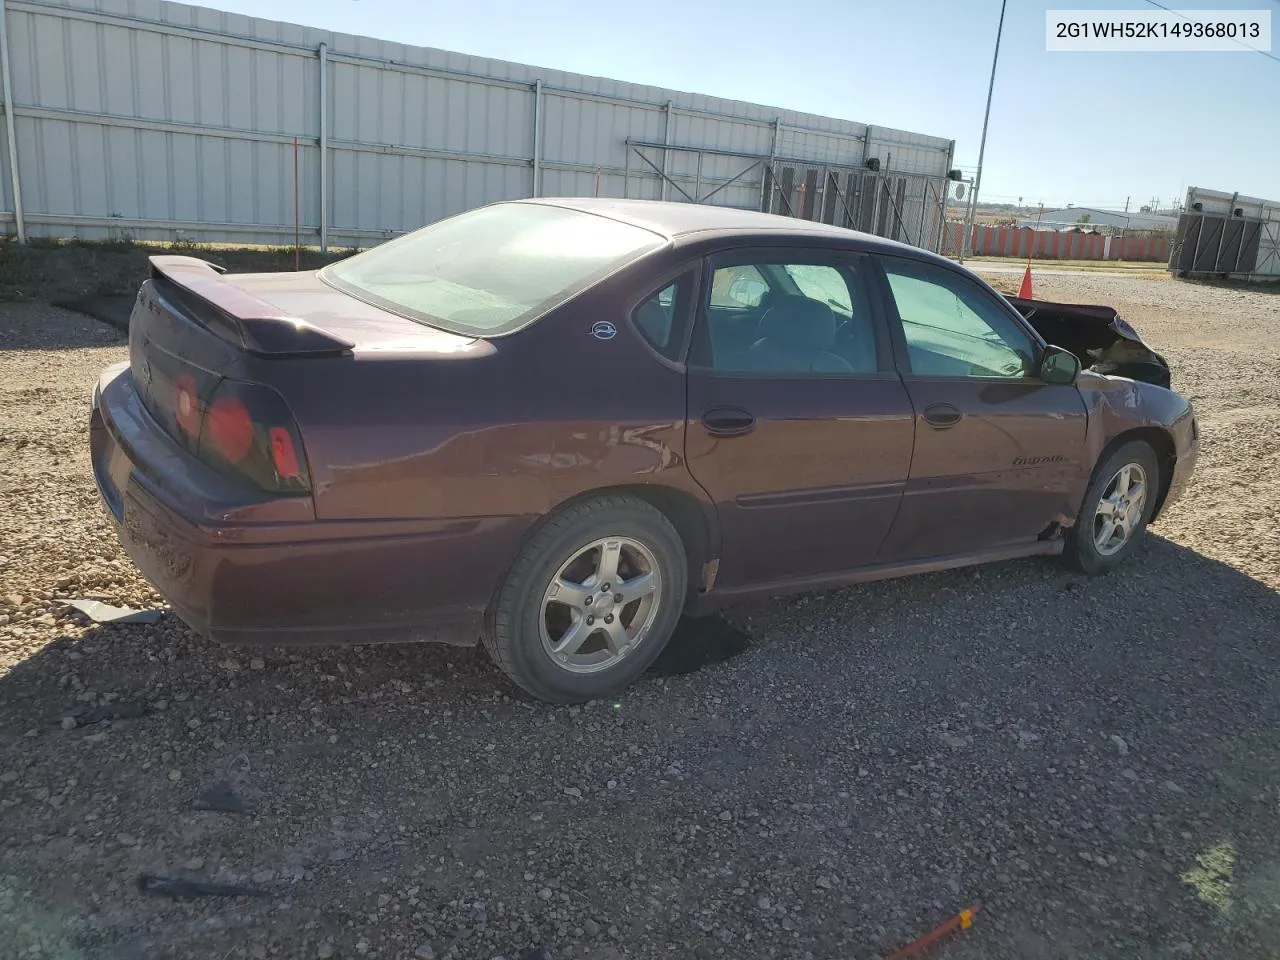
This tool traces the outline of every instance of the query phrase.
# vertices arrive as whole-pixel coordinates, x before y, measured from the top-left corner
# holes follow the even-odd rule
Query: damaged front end
[[[1136,331],[1109,306],[1058,303],[1010,297],[1005,297],[1047,342],[1071,352],[1077,356],[1083,368],[1101,374],[1127,378],[1169,388],[1171,383],[1169,366],[1166,360],[1144,343]]]

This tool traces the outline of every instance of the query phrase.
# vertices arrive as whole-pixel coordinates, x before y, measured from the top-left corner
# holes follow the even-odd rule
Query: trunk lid
[[[140,289],[129,323],[130,364],[136,388],[147,410],[171,436],[194,451],[199,431],[193,427],[222,379],[247,356],[272,361],[348,357],[363,354],[410,353],[419,356],[455,356],[490,352],[491,348],[479,341],[432,328],[359,301],[325,284],[315,272],[227,275],[217,266],[193,257],[158,256],[150,258],[151,274]]]
[[[474,338],[449,332],[412,320],[357,299],[325,283],[316,270],[296,273],[241,274],[225,278],[223,282],[233,284],[240,291],[288,316],[298,318],[314,329],[349,344],[352,352],[408,352],[447,355],[455,355],[461,352],[487,353],[490,349]]]

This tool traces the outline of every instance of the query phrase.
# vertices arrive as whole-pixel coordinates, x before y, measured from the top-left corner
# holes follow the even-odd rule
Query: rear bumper
[[[520,518],[388,521],[317,521],[309,498],[245,499],[245,492],[186,453],[163,433],[142,407],[125,364],[105,370],[94,393],[90,430],[91,454],[96,483],[127,554],[193,630],[222,642],[280,644],[424,641],[471,645],[479,639],[485,605],[528,524]]]

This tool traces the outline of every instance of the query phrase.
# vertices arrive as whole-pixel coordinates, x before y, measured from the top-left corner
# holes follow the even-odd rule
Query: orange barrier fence
[[[970,255],[1093,260],[1111,260],[1168,262],[1171,239],[1163,236],[1105,236],[1101,234],[1081,231],[1037,231],[1030,228],[994,227],[974,225]],[[963,229],[962,223],[947,223],[943,251],[952,256],[959,252]]]

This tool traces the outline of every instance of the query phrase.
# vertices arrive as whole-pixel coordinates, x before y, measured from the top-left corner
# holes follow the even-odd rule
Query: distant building
[[[1177,217],[1145,213],[1104,210],[1093,208],[1073,206],[1054,210],[1045,210],[1042,215],[1025,217],[1018,221],[1018,227],[1040,227],[1046,229],[1062,229],[1078,225],[1084,227],[1094,226],[1130,230],[1157,230],[1173,233],[1177,226]],[[1086,224],[1080,224],[1080,217],[1088,216]]]

